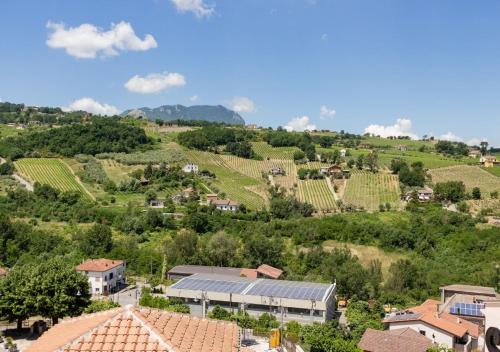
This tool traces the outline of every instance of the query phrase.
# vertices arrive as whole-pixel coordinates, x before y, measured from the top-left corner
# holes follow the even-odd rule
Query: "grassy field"
[[[288,159],[293,160],[293,156],[294,152],[300,150],[296,147],[278,147],[274,148],[266,142],[253,142],[252,145],[254,152],[259,155],[265,159],[269,158],[270,159]]]
[[[100,162],[109,179],[118,184],[122,181],[126,181],[126,180],[130,179],[129,173],[139,169],[141,169],[145,166],[137,165],[125,165],[111,159],[101,159]]]
[[[393,208],[399,208],[400,190],[398,177],[395,175],[384,173],[373,173],[366,171],[353,170],[353,172],[350,178],[347,182],[343,202],[365,208],[367,210],[377,210],[380,204],[390,203]]]
[[[498,166],[494,166],[496,167],[484,168],[482,169],[498,177],[500,177],[500,167]]]
[[[9,126],[5,124],[0,124],[0,139],[6,137],[17,135],[20,131],[21,130],[17,130],[16,127],[12,126]]]
[[[324,180],[298,180],[298,188],[297,197],[300,201],[307,202],[311,204],[319,211],[333,212],[337,208],[336,205],[335,199],[327,184],[327,181],[323,179]]]
[[[76,191],[80,192],[89,198],[94,198],[84,187],[71,170],[69,166],[59,159],[47,158],[26,158],[15,161],[15,166],[19,173],[25,178],[32,183],[38,182],[42,184],[46,184],[63,191]]]
[[[489,197],[489,193],[493,191],[500,191],[500,178],[488,172],[477,166],[459,165],[461,166],[456,166],[431,170],[432,179],[433,183],[451,181],[463,181],[468,191],[475,187],[480,187],[483,197]]]
[[[406,256],[398,253],[386,252],[374,246],[360,245],[335,241],[331,240],[328,240],[323,243],[323,248],[328,251],[331,251],[335,248],[347,248],[351,250],[352,254],[357,256],[359,259],[361,264],[366,268],[368,268],[371,261],[377,259],[381,261],[382,267],[382,272],[385,280],[388,276],[388,272],[390,265],[400,259],[402,259]]]
[[[388,139],[384,138],[372,137],[366,137],[361,140],[361,143],[367,143],[377,147],[389,147],[395,148],[399,145],[405,145],[411,149],[417,149],[424,145],[428,148],[434,149],[434,145],[438,142],[436,141],[430,141],[408,140]]]

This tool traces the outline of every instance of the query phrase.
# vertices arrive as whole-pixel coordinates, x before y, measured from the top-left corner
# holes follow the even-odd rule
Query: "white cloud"
[[[290,120],[283,128],[290,132],[293,131],[310,131],[315,130],[317,129],[315,125],[310,123],[310,118],[307,116],[303,116],[301,117],[297,117]]]
[[[98,115],[106,115],[110,116],[119,114],[120,110],[114,106],[107,104],[98,102],[93,99],[88,97],[85,97],[74,101],[67,107],[61,108],[65,111],[86,111],[86,112]]]
[[[199,96],[198,95],[194,95],[190,97],[189,100],[191,102],[196,102],[199,98]]]
[[[231,106],[234,111],[239,113],[240,112],[254,112],[256,108],[255,109],[255,105],[253,101],[247,97],[234,97],[231,102]]]
[[[488,141],[487,138],[481,138],[483,139],[475,138],[471,138],[473,139],[468,140],[466,144],[468,144],[470,146],[479,146],[482,141]]]
[[[56,49],[65,49],[66,53],[77,58],[88,59],[93,59],[98,56],[105,57],[118,55],[120,51],[145,51],[157,47],[157,43],[152,35],[148,34],[142,39],[137,37],[130,23],[123,21],[117,24],[112,24],[110,31],[105,31],[91,24],[83,24],[77,27],[72,27],[66,28],[63,23],[54,23],[49,21],[46,27],[54,31],[48,35],[46,43],[49,47]]]
[[[196,17],[200,18],[212,16],[215,12],[215,5],[208,5],[204,3],[204,0],[171,0],[171,1],[179,12],[182,13],[190,12],[194,13]]]
[[[324,33],[321,35],[321,40],[324,42],[328,41],[329,37],[328,34]]]
[[[452,132],[448,132],[444,134],[443,134],[438,137],[439,140],[443,140],[447,141],[458,142],[462,141],[462,138],[461,138],[453,133]]]
[[[322,105],[320,108],[320,119],[323,120],[327,119],[332,118],[336,115],[336,111],[333,109],[329,109],[326,105]]]
[[[383,137],[388,137],[392,136],[396,137],[401,136],[407,136],[413,139],[418,139],[418,137],[412,130],[412,123],[410,119],[404,118],[399,118],[394,125],[388,126],[379,125],[375,124],[369,125],[366,129],[365,127],[364,133],[367,133]]]
[[[144,77],[137,75],[134,76],[125,83],[125,87],[132,92],[144,94],[156,93],[169,88],[179,86],[184,86],[186,83],[184,76],[178,73],[171,73],[166,72],[162,73],[156,73],[150,74]]]

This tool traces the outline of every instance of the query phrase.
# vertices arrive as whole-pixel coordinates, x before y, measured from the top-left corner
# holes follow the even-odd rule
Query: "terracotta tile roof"
[[[85,271],[100,272],[107,271],[115,267],[119,266],[123,264],[123,260],[113,260],[102,258],[98,259],[94,259],[86,261],[77,266],[75,270],[81,271]]]
[[[263,264],[257,268],[257,272],[263,275],[267,276],[271,278],[278,279],[283,273],[283,271],[279,269],[266,264]]]
[[[250,278],[257,278],[257,271],[256,269],[244,268],[243,268],[240,273],[240,276],[244,276]]]
[[[198,352],[240,352],[239,341],[239,329],[236,323],[198,318],[187,315],[146,308],[135,308],[128,306],[104,312],[87,315],[63,321],[44,333],[26,352],[54,352],[58,351],[71,352],[108,352],[115,351],[138,352],[185,352],[189,351]]]
[[[419,306],[407,309],[406,312],[409,313],[395,316],[391,316],[382,321],[385,323],[393,323],[407,321],[421,321],[445,331],[458,337],[462,337],[467,333],[476,338],[479,336],[479,326],[466,320],[457,317],[445,312],[438,313],[438,309],[439,301],[429,299],[427,300]]]
[[[398,329],[385,331],[381,331],[368,328],[363,335],[357,346],[364,351],[371,352],[398,352],[402,351],[409,352],[424,352],[433,345],[431,340],[425,337],[419,333],[409,328]]]

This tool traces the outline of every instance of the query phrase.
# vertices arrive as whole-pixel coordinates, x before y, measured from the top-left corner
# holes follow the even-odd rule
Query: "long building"
[[[335,310],[335,300],[336,284],[327,284],[258,278],[252,278],[213,274],[197,274],[184,278],[167,288],[166,296],[170,298],[176,297],[184,299],[191,309],[192,314],[205,317],[208,311],[217,305],[233,311],[238,310],[244,310],[254,317],[266,312],[276,315],[278,320],[289,321],[293,320],[303,323],[324,322],[333,318]]]

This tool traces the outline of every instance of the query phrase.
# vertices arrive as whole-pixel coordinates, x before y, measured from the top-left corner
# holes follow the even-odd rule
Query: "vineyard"
[[[363,171],[353,170],[353,173],[347,183],[343,199],[344,203],[352,204],[367,210],[377,210],[380,204],[390,203],[393,208],[398,208],[399,204],[400,190],[398,177],[395,175],[383,173],[374,173]]]
[[[481,189],[483,197],[489,197],[489,193],[495,191],[500,191],[500,178],[476,166],[459,165],[461,166],[455,166],[444,168],[435,169],[430,171],[433,183],[451,181],[462,181],[465,185],[468,191],[475,187],[479,187]]]
[[[297,147],[273,147],[266,142],[252,142],[252,148],[254,152],[260,156],[265,159],[288,159],[293,160],[293,153],[299,150]]]
[[[62,191],[76,191],[80,192],[89,198],[93,198],[90,194],[83,186],[65,163],[58,159],[46,158],[26,158],[15,161],[15,166],[19,173],[19,174],[32,183],[39,182],[39,183],[49,185]]]
[[[336,208],[336,204],[335,199],[327,184],[327,181],[323,179],[324,180],[298,180],[298,188],[297,197],[300,201],[307,202],[313,205],[318,211],[322,211],[333,212]]]

